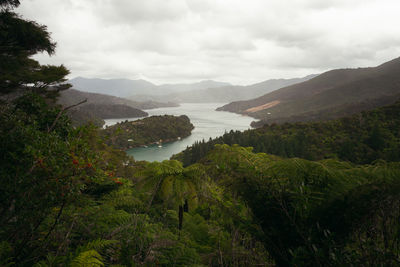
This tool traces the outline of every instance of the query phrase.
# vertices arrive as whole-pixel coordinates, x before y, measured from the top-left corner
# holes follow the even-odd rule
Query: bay
[[[250,117],[228,112],[220,111],[215,111],[216,108],[224,105],[226,103],[183,103],[178,107],[160,108],[156,109],[146,110],[149,116],[158,115],[187,115],[194,126],[195,127],[190,136],[174,142],[167,143],[163,143],[161,147],[154,145],[146,147],[141,147],[127,150],[127,153],[135,158],[135,160],[160,161],[168,159],[173,155],[178,153],[185,149],[196,141],[206,140],[220,136],[231,130],[238,130],[242,131],[250,128],[250,123],[255,119]],[[111,125],[121,121],[127,120],[132,121],[140,118],[125,118],[123,119],[111,119],[105,120],[107,125]]]

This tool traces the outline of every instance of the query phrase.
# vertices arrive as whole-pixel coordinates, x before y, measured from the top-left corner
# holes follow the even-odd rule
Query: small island
[[[194,127],[186,115],[177,116],[167,115],[163,115],[161,116],[153,116],[139,120],[133,121],[124,121],[111,126],[109,126],[102,130],[102,135],[108,145],[112,145],[116,148],[125,150],[138,147],[155,144],[163,145],[162,143],[175,141],[190,135]]]

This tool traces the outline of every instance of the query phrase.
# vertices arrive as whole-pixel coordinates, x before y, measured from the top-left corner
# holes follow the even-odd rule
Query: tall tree
[[[71,85],[63,83],[66,81],[65,77],[70,72],[62,65],[58,66],[44,65],[40,65],[39,62],[31,58],[34,54],[46,52],[50,55],[54,55],[56,43],[52,41],[46,26],[22,18],[11,10],[19,5],[19,1],[15,0],[0,0],[0,94],[6,94],[17,90],[28,91],[32,91],[48,97],[53,97],[57,96],[59,91],[68,89]]]

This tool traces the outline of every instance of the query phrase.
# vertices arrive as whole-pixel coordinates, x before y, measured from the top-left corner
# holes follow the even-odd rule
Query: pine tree
[[[15,0],[1,0],[0,5],[0,94],[5,94],[19,90],[36,92],[51,98],[57,96],[59,91],[68,89],[71,85],[63,83],[66,81],[65,76],[70,73],[63,65],[59,66],[41,65],[35,60],[30,57],[36,54],[45,52],[52,56],[55,52],[56,43],[52,41],[46,27],[35,22],[22,19],[22,18],[11,10],[19,5],[19,1]]]

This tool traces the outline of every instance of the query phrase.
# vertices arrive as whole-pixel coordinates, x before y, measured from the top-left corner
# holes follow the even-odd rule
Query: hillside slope
[[[161,116],[153,116],[139,120],[121,122],[111,126],[106,127],[101,133],[105,138],[106,143],[120,149],[128,149],[140,146],[147,145],[159,142],[170,142],[189,136],[194,127],[187,116],[183,115],[180,116],[165,115]]]
[[[102,126],[104,123],[103,119],[118,118],[129,118],[144,117],[148,115],[147,113],[141,110],[141,108],[155,108],[161,106],[175,105],[171,103],[163,103],[149,102],[143,103],[117,97],[100,94],[82,92],[72,89],[61,92],[60,96],[58,99],[58,103],[65,107],[74,105],[86,99],[88,101],[69,110],[67,113],[75,125],[79,125],[91,122],[98,126]]]
[[[152,101],[145,101],[143,102],[139,101],[135,101],[128,99],[109,95],[94,93],[84,92],[73,89],[69,89],[61,92],[60,96],[58,99],[58,103],[67,106],[75,104],[87,98],[87,103],[90,104],[103,105],[101,104],[114,105],[124,105],[132,107],[138,109],[150,109],[164,107],[175,107],[179,104],[169,102],[165,103]]]
[[[358,112],[366,107],[376,107],[395,102],[400,93],[400,58],[398,58],[376,67],[370,68],[346,69],[339,69],[326,72],[308,81],[283,88],[257,98],[251,100],[234,102],[217,109],[227,111],[249,115],[253,117],[261,119],[265,122],[276,122],[329,119]]]

